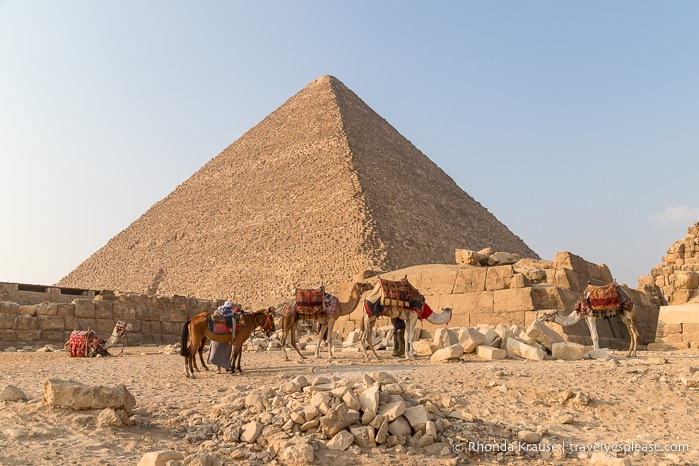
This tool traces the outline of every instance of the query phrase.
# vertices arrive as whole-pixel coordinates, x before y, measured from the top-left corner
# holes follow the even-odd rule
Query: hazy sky
[[[338,78],[544,259],[551,260],[557,251],[570,251],[592,262],[607,264],[618,281],[635,286],[699,217],[699,1],[383,1],[195,1],[0,0],[0,281],[50,285],[56,283],[205,164],[314,79],[328,73]]]

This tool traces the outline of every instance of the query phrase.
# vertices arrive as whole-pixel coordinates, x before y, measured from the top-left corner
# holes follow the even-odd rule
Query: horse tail
[[[189,336],[189,329],[188,327],[191,320],[189,320],[184,324],[182,332],[181,341],[180,356],[188,356]]]

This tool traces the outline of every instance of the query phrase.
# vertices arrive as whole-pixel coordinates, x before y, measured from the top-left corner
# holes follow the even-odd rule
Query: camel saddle
[[[392,307],[413,308],[420,309],[425,302],[425,298],[416,288],[411,285],[406,277],[396,281],[387,280],[378,278],[381,285],[382,293],[381,304],[386,307]]]
[[[325,290],[324,285],[316,288],[296,288],[295,291],[296,311],[300,313],[322,313],[325,309]]]
[[[600,286],[596,285],[588,284],[586,288],[586,297],[576,305],[575,312],[585,315],[591,312],[595,318],[609,318],[614,316],[621,311],[633,309],[633,303],[627,294],[617,284],[615,280],[612,283]]]

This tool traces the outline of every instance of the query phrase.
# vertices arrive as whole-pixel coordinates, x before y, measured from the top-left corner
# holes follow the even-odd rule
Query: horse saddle
[[[233,315],[224,317],[216,316],[215,318],[211,316],[207,316],[207,321],[208,327],[210,332],[214,334],[229,334],[232,332],[231,329],[233,325]],[[236,332],[241,328],[241,324],[236,324]]]

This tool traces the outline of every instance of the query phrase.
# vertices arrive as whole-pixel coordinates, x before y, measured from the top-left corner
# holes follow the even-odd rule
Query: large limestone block
[[[563,337],[558,333],[541,322],[535,320],[527,329],[527,335],[545,347],[550,351],[552,348],[553,343],[560,343],[564,341]]]
[[[458,359],[462,357],[464,353],[463,347],[459,343],[443,348],[436,350],[432,355],[430,359],[431,362],[440,362],[450,360]]]
[[[64,317],[60,316],[38,316],[38,325],[40,330],[49,331],[62,331],[66,330]]]
[[[485,286],[486,290],[494,291],[495,290],[501,290],[509,287],[510,280],[514,274],[514,269],[512,265],[505,265],[499,266],[488,267],[487,269]]]
[[[440,268],[431,273],[422,274],[422,280],[421,287],[418,288],[423,295],[447,295],[452,293],[454,289],[454,285],[457,277],[458,269],[452,267],[443,269]]]
[[[587,274],[588,272],[587,262],[581,257],[566,251],[556,252],[553,260],[554,268],[559,269],[569,269],[581,273]]]
[[[483,256],[475,251],[462,249],[455,249],[455,259],[457,264],[467,265],[472,266],[478,266],[480,261],[483,259]]]
[[[527,312],[523,311],[515,311],[511,312],[500,312],[478,313],[474,313],[469,316],[469,326],[475,326],[483,324],[494,325],[504,322],[506,322],[518,325],[525,325],[525,319]]]
[[[547,354],[542,349],[529,345],[528,345],[513,337],[508,339],[506,348],[508,355],[531,360],[543,360]]]
[[[487,268],[479,267],[471,267],[473,268],[459,269],[457,273],[454,285],[453,293],[457,294],[462,293],[467,293],[485,291],[485,287]]]
[[[448,347],[458,343],[458,337],[455,331],[451,329],[441,327],[436,329],[433,339],[433,346],[435,349],[439,349]]]
[[[145,453],[137,465],[138,466],[165,466],[169,461],[178,462],[184,459],[184,455],[178,451],[172,450],[168,450],[164,451],[160,451]]]
[[[432,355],[433,351],[431,344],[428,340],[418,340],[413,342],[413,348],[415,353],[419,355]]]
[[[480,345],[476,350],[476,354],[479,358],[489,360],[498,360],[505,359],[507,355],[507,351],[503,349]]]
[[[74,312],[74,316],[80,318],[95,318],[95,302],[91,299],[74,299],[73,303],[75,307]]]
[[[517,288],[515,289],[506,289],[494,291],[494,303],[493,308],[494,312],[504,312],[527,311],[535,310],[532,294],[532,288]]]
[[[461,327],[458,332],[458,343],[463,347],[464,353],[470,353],[474,352],[479,345],[483,344],[485,340],[485,336],[480,332],[476,329],[472,327]]]
[[[562,342],[558,343],[553,343],[552,348],[552,358],[556,359],[567,360],[577,360],[582,359],[585,353],[585,347],[584,345],[571,342]]]
[[[52,378],[43,381],[44,392],[43,401],[48,405],[69,408],[77,410],[112,408],[116,410],[123,409],[130,415],[136,405],[136,401],[134,397],[128,390],[124,384],[119,384],[115,386],[89,386],[76,381]]]

